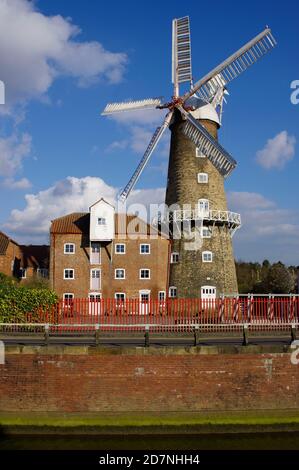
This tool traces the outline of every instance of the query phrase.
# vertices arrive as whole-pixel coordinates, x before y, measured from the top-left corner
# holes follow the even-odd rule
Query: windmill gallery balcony
[[[241,224],[241,217],[239,213],[231,212],[232,211],[214,210],[202,211],[189,209],[187,210],[179,210],[169,211],[166,216],[154,221],[154,222],[171,224],[176,223],[181,223],[185,221],[196,221],[196,220],[204,222],[208,225],[227,225],[233,236],[236,230],[240,228]]]

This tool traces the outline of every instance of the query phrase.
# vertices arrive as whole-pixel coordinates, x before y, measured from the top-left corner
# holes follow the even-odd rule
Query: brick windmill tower
[[[221,125],[223,105],[225,98],[227,84],[256,62],[276,45],[270,29],[266,29],[231,56],[194,84],[192,78],[190,27],[189,16],[173,20],[172,43],[172,80],[174,88],[172,100],[164,104],[157,98],[131,102],[107,104],[102,114],[106,115],[133,110],[156,108],[169,110],[162,124],[157,128],[139,164],[128,183],[118,196],[123,203],[132,190],[166,129],[171,128],[171,140],[166,195],[167,212],[159,221],[170,234],[172,248],[170,264],[169,285],[169,297],[192,298],[213,298],[221,294],[233,294],[238,292],[231,237],[240,226],[240,215],[228,211],[224,186],[224,180],[235,168],[236,162],[232,157],[218,142],[218,131]],[[179,96],[179,84],[190,81],[190,90]]]

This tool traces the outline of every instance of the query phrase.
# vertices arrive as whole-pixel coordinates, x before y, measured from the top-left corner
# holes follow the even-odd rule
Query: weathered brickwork
[[[49,246],[45,245],[21,245],[14,241],[7,235],[0,231],[0,272],[8,276],[13,276],[20,279],[20,282],[26,283],[26,280],[30,279],[42,273],[38,270],[43,270],[43,277],[48,277],[49,259]],[[21,277],[23,273],[24,278]]]
[[[8,276],[16,275],[20,267],[21,261],[21,252],[20,247],[17,243],[10,239],[8,239],[6,251],[0,254],[0,272],[1,272]]]
[[[185,250],[186,239],[172,240],[172,251],[180,253],[179,263],[170,265],[170,286],[177,287],[178,297],[199,297],[201,293],[201,286],[215,286],[217,290],[217,296],[221,294],[232,294],[238,292],[236,273],[230,233],[225,225],[213,226],[211,223],[212,237],[203,239],[202,249],[189,251]],[[209,210],[228,210],[227,205],[223,177],[208,159],[196,157],[196,147],[189,139],[184,136],[181,130],[182,122],[178,116],[172,127],[172,132],[166,198],[166,204],[170,206],[177,203],[182,209],[184,204],[191,205],[192,210],[196,207],[199,199],[209,199]],[[206,120],[201,122],[212,135],[217,139],[217,124]],[[213,263],[202,263],[202,251],[213,251]],[[197,173],[208,173],[208,183],[198,184]]]
[[[61,299],[65,293],[73,293],[75,298],[87,298],[90,293],[99,293],[104,298],[114,298],[116,293],[125,293],[127,298],[139,299],[140,291],[149,290],[150,298],[156,300],[160,291],[166,292],[167,288],[169,245],[169,241],[157,234],[156,239],[146,235],[134,239],[128,236],[108,242],[101,242],[99,264],[90,264],[90,243],[88,233],[51,233],[50,279],[52,287]],[[91,285],[91,269],[99,269],[101,280],[99,288],[94,290]],[[64,246],[67,242],[75,244],[75,252],[71,254],[64,254]],[[140,254],[140,244],[150,244],[150,254]],[[74,279],[64,279],[64,269],[74,269]],[[150,269],[150,279],[140,279],[140,269]],[[117,268],[125,270],[125,279],[115,279],[115,272]],[[114,251],[117,243],[125,244],[125,254],[119,254]]]
[[[289,353],[204,354],[200,352],[188,352],[171,353],[163,351],[151,353],[138,350],[127,352],[88,352],[86,348],[76,352],[63,353],[56,348],[57,352],[38,352],[24,348],[23,353],[6,353],[6,365],[0,365],[0,412],[18,411],[23,412],[157,412],[197,412],[203,410],[250,410],[299,409],[299,367],[291,364]]]

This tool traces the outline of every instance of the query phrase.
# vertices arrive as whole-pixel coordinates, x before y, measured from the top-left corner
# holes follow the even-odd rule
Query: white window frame
[[[93,265],[100,265],[101,263],[102,251],[102,247],[100,242],[92,241],[90,243],[90,264]],[[99,260],[95,262],[93,256],[96,252],[97,253],[99,254],[98,259]],[[96,245],[100,246],[99,247],[99,251],[93,251],[93,247]]]
[[[171,264],[177,264],[179,261],[179,253],[177,252],[172,252],[171,255]],[[177,256],[178,260],[177,258],[177,261],[174,261],[174,256]]]
[[[201,229],[201,237],[204,238],[208,239],[212,237],[212,229],[209,227],[203,226]],[[207,230],[209,233],[209,235],[204,235],[204,230]]]
[[[204,184],[208,183],[209,179],[208,174],[209,173],[201,172],[197,174],[197,180],[199,184]]]
[[[68,307],[68,308],[72,307],[72,302],[74,299],[74,293],[63,293],[63,305],[64,307]],[[65,298],[65,297],[67,295],[72,297],[68,299]]]
[[[201,214],[205,215],[209,214],[210,208],[210,204],[209,200],[205,198],[202,198],[198,200],[198,210],[199,214]],[[205,206],[201,209],[201,205]]]
[[[43,278],[47,278],[49,274],[49,270],[46,268],[37,268],[36,272],[37,276]]]
[[[139,271],[139,279],[142,280],[150,280],[151,278],[151,270],[148,268],[141,268]],[[142,270],[143,271],[148,271],[149,275],[148,277],[141,277]]]
[[[123,268],[115,268],[114,277],[115,280],[122,280],[126,279],[126,270]],[[116,275],[117,271],[123,271],[124,275],[124,277],[117,277]]]
[[[107,218],[105,217],[98,217],[97,220],[97,225],[100,226],[106,226],[107,224]]]
[[[115,254],[119,255],[123,255],[126,254],[126,244],[124,243],[116,243],[115,246]],[[124,251],[122,252],[118,252],[117,249],[118,246],[122,246],[124,247]]]
[[[158,294],[158,298],[159,302],[164,302],[166,299],[166,291],[162,290],[163,291],[159,291]],[[163,294],[163,299],[160,298],[161,294]]]
[[[169,289],[169,298],[177,298],[177,287],[173,286],[170,286]],[[175,295],[172,295],[172,290],[175,290]]]
[[[91,268],[90,271],[90,290],[95,289],[97,289],[97,287],[93,287],[92,284],[92,280],[95,279],[99,279],[99,285],[98,290],[101,290],[102,278],[102,273],[100,268]],[[93,278],[92,273],[94,272],[98,272],[100,273],[99,277],[97,277]],[[99,293],[97,292],[96,292],[97,294]]]
[[[140,246],[139,251],[141,255],[149,255],[151,252],[151,245],[149,244],[144,243],[140,244]],[[147,246],[149,251],[147,252],[142,252],[142,248],[141,247],[143,246]]]
[[[115,292],[114,295],[114,299],[120,301],[125,301],[126,299],[126,293],[122,292]],[[117,295],[121,295],[125,297],[122,299],[117,299]]]
[[[213,261],[213,253],[210,251],[203,251],[202,254],[202,262],[205,263],[212,263]],[[210,257],[210,259],[205,259],[205,255],[209,255]]]
[[[88,293],[88,300],[91,301],[93,300],[92,297],[97,297],[96,301],[98,302],[98,301],[102,300],[102,293],[97,291],[92,291]]]
[[[20,278],[22,279],[26,279],[27,277],[27,269],[25,268],[20,268]]]
[[[201,286],[201,298],[207,300],[208,300],[208,297],[205,296],[212,295],[211,299],[215,299],[216,297],[217,290],[216,286],[208,285],[204,285],[206,286]],[[213,290],[213,293],[209,292],[203,292],[208,290]]]
[[[64,268],[64,272],[63,277],[64,280],[74,280],[75,278],[75,272],[74,268]],[[65,275],[66,271],[73,271],[73,277],[66,277]]]
[[[67,242],[65,243],[64,244],[64,254],[71,255],[75,254],[75,243],[71,242]],[[66,251],[66,246],[71,246],[73,247],[73,251]]]
[[[69,300],[73,300],[74,298],[74,293],[63,293],[63,299],[64,301]],[[70,299],[66,299],[66,296],[71,296],[71,297]]]
[[[206,158],[204,154],[202,154],[204,153],[200,151],[199,148],[196,147],[196,157],[199,158]]]

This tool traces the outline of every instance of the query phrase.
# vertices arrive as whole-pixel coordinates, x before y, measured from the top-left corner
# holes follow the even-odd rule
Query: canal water
[[[189,435],[191,434],[174,435],[84,435],[60,436],[56,435],[24,436],[8,436],[2,435],[0,438],[0,450],[7,450],[114,450],[227,450],[299,450],[299,432],[273,432],[269,433],[203,434]]]

